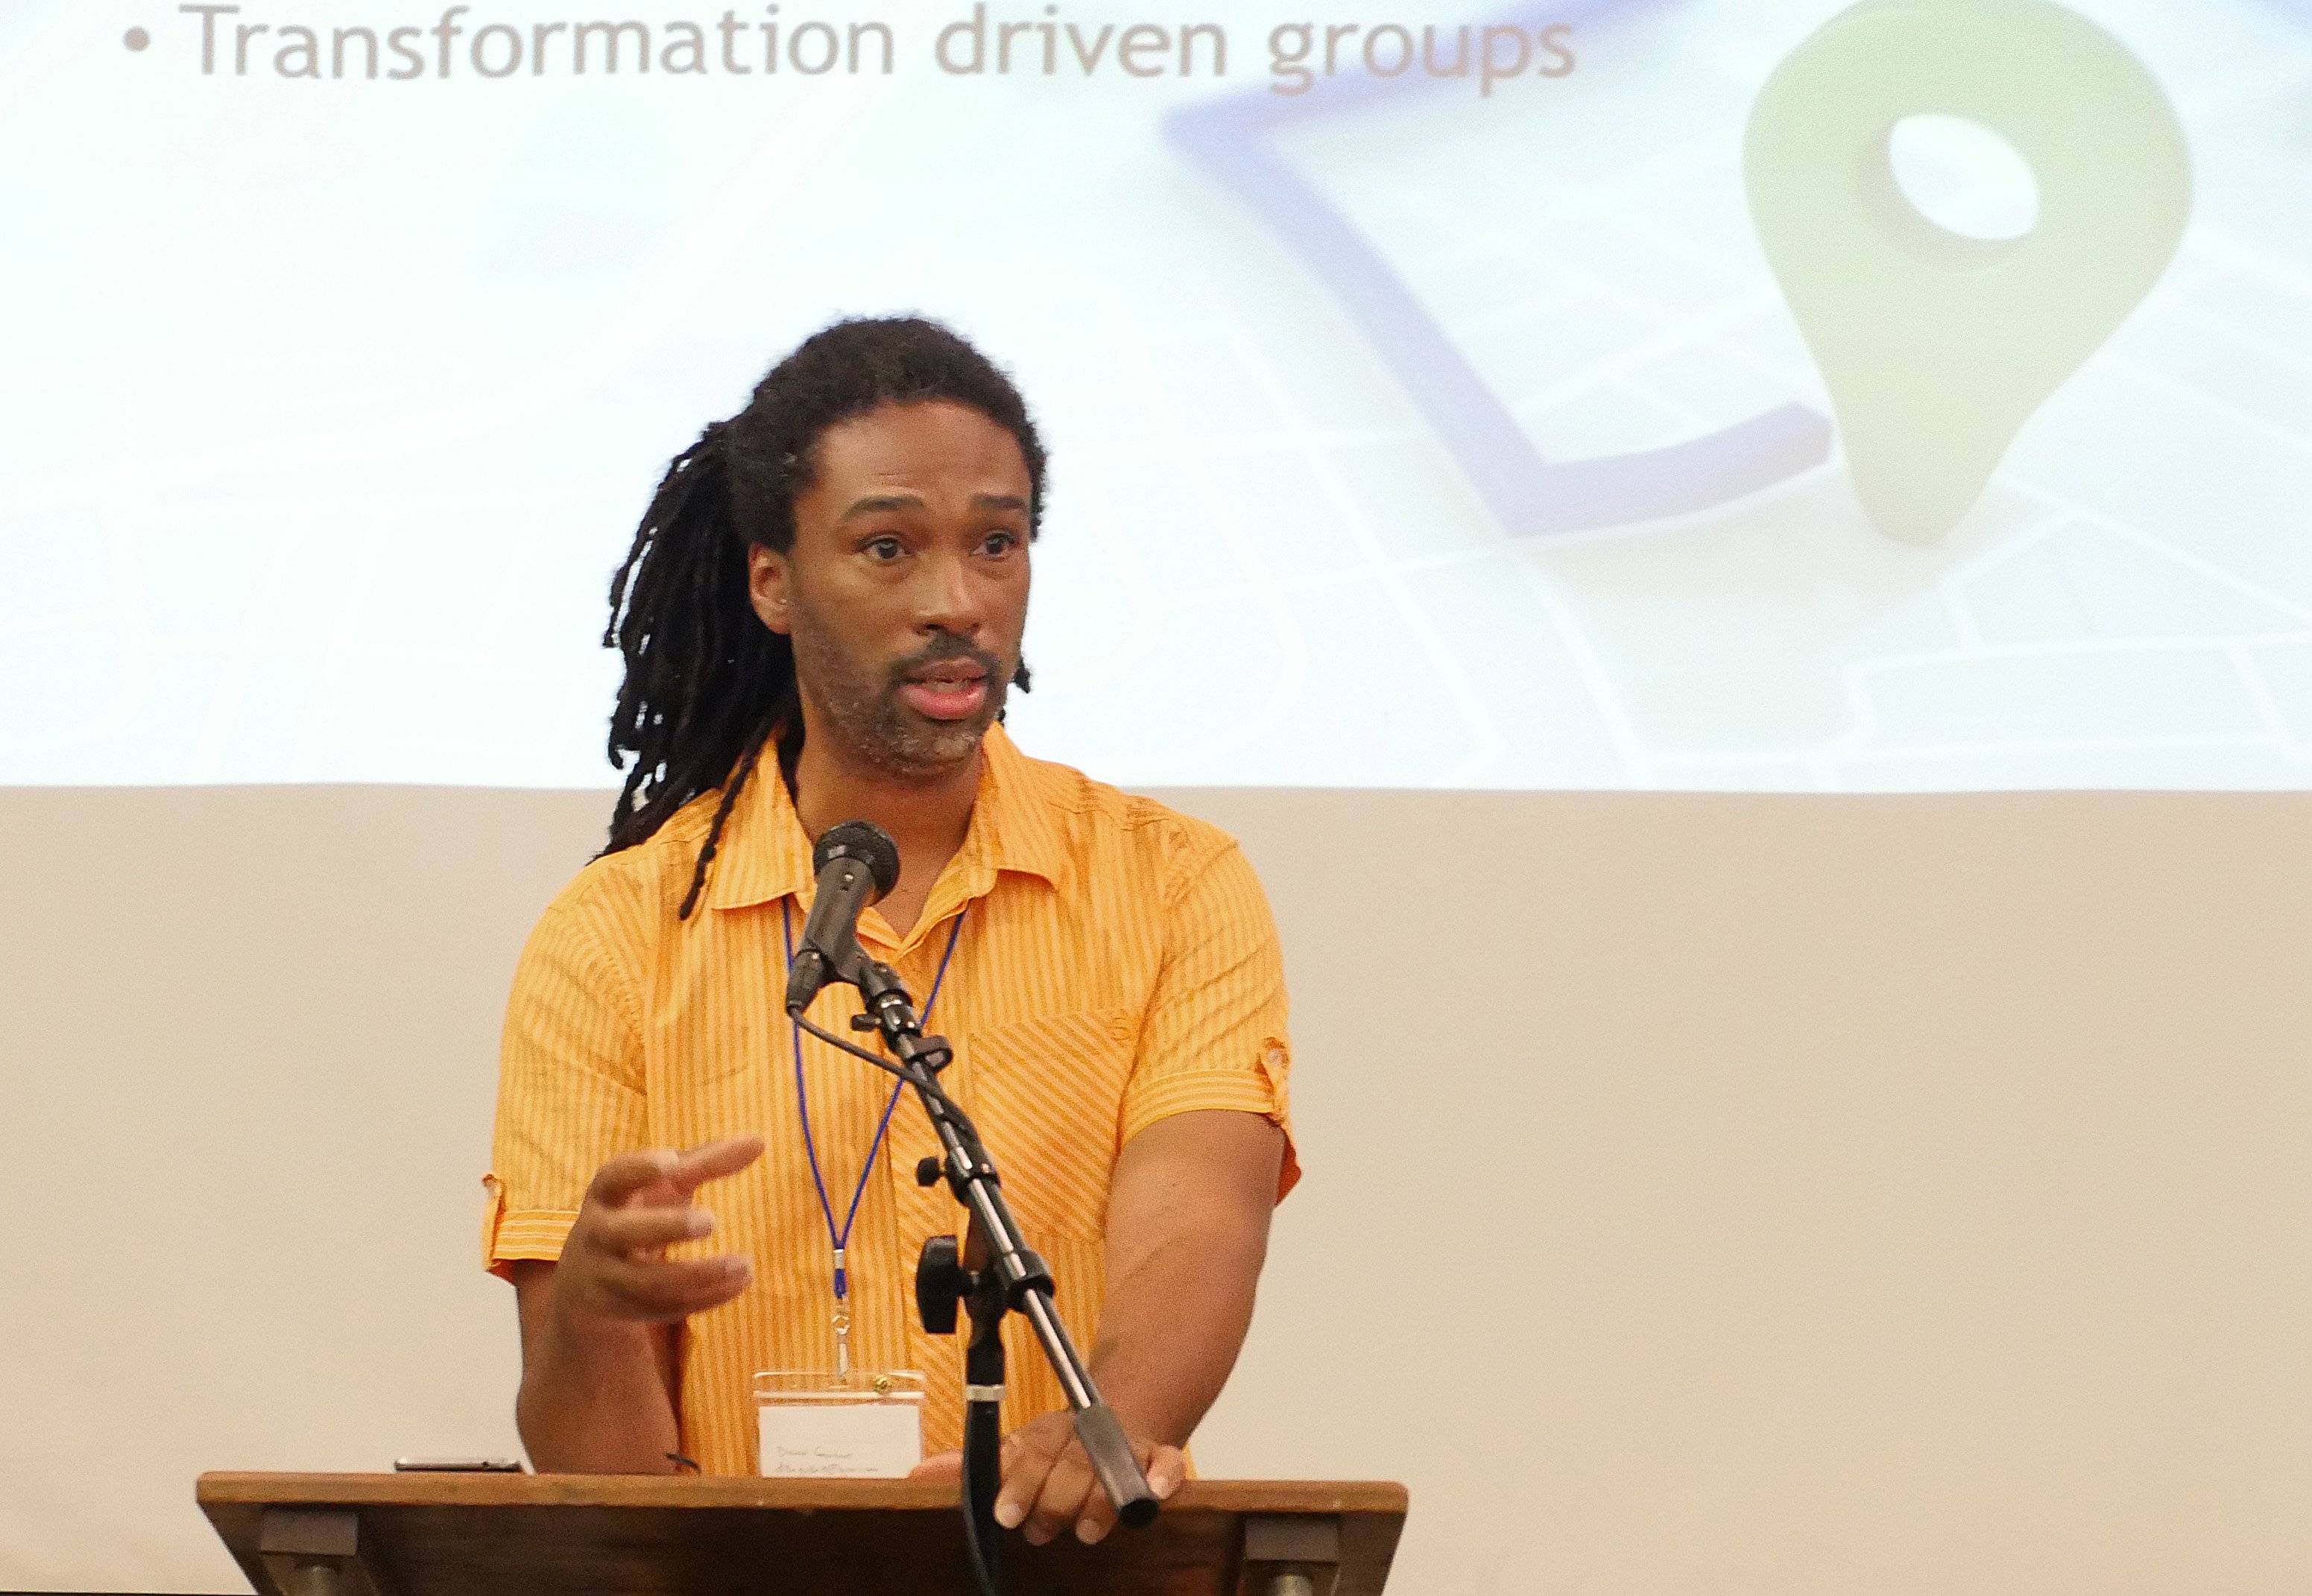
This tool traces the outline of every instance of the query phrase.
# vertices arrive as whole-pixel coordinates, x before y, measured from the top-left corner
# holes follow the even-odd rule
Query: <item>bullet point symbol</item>
[[[129,51],[141,52],[147,48],[151,41],[149,33],[142,27],[133,27],[124,34],[124,43]]]

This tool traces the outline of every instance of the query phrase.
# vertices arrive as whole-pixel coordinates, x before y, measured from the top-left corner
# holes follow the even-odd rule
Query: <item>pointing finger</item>
[[[733,1174],[751,1164],[764,1152],[765,1143],[759,1135],[747,1135],[706,1144],[683,1154],[669,1173],[670,1180],[686,1197],[705,1183]]]

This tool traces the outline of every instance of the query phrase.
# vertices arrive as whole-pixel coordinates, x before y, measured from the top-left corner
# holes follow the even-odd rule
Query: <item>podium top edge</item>
[[[543,1506],[855,1511],[954,1510],[959,1498],[957,1482],[840,1478],[822,1479],[726,1477],[425,1473],[343,1474],[218,1471],[205,1473],[196,1482],[197,1503],[203,1507]],[[1239,1513],[1374,1513],[1401,1516],[1408,1510],[1408,1492],[1400,1483],[1362,1481],[1198,1479],[1185,1483],[1165,1509]]]

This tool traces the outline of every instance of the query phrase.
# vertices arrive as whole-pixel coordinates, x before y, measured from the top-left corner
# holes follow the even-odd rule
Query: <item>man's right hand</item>
[[[555,1312],[567,1322],[610,1321],[636,1325],[667,1324],[725,1304],[741,1293],[752,1279],[751,1261],[739,1253],[677,1260],[665,1256],[670,1244],[707,1237],[714,1229],[713,1216],[691,1201],[699,1186],[745,1169],[762,1154],[762,1138],[749,1136],[708,1144],[684,1153],[658,1149],[625,1155],[605,1163],[593,1179],[552,1278]]]

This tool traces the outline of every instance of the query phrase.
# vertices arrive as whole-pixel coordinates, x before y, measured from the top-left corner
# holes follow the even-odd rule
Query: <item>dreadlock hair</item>
[[[919,318],[841,320],[811,336],[766,374],[738,415],[709,424],[696,443],[673,459],[610,586],[610,617],[602,642],[621,651],[626,666],[607,743],[613,767],[629,771],[614,808],[605,854],[641,843],[688,802],[720,787],[722,794],[678,915],[687,920],[699,898],[728,817],[767,744],[776,739],[790,757],[802,733],[791,642],[765,625],[750,604],[747,553],[757,543],[784,554],[793,546],[794,498],[814,480],[816,443],[828,428],[890,403],[959,402],[984,414],[1016,438],[1029,475],[1029,537],[1039,529],[1047,457],[1020,394],[992,362],[949,328]],[[1013,684],[1028,687],[1024,667]]]

